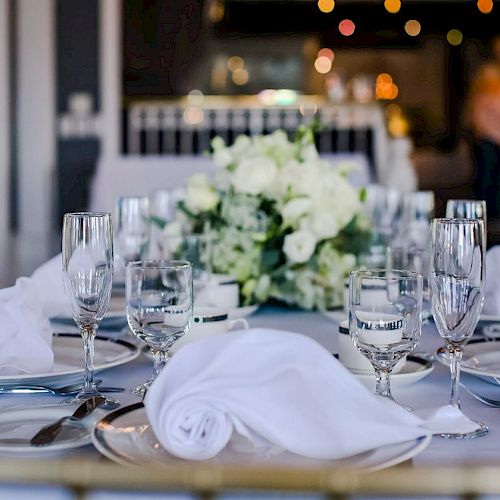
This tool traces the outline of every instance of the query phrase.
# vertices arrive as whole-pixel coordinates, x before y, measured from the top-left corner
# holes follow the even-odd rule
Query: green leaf
[[[360,189],[359,196],[360,201],[363,203],[366,201],[367,194],[367,190],[366,187],[362,187],[364,188]]]
[[[161,229],[164,229],[167,223],[167,221],[157,216],[152,215],[151,217],[150,215],[150,222],[156,225]]]

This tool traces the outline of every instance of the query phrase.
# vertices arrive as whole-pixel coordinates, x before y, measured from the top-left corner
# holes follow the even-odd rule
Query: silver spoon
[[[81,388],[82,382],[62,387],[51,387],[42,385],[26,384],[19,384],[0,387],[0,394],[23,394],[46,393],[50,393],[59,396],[65,396],[77,394]],[[108,387],[100,386],[101,380],[96,380],[96,385],[99,385],[100,392],[124,392],[125,389],[120,387]]]

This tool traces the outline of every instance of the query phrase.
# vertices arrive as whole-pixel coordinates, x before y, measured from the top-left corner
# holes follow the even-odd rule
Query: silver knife
[[[54,440],[61,430],[65,422],[69,420],[72,421],[79,421],[81,420],[92,412],[99,406],[103,404],[106,400],[103,396],[98,396],[89,399],[82,403],[75,411],[72,415],[66,416],[51,424],[44,426],[30,441],[31,445],[40,446],[47,445],[54,441]]]

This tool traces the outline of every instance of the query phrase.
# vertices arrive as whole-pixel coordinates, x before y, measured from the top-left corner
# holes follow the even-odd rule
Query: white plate
[[[78,405],[53,405],[26,407],[14,407],[2,409],[0,413],[0,456],[38,457],[50,455],[65,450],[87,445],[91,443],[90,431],[95,422],[104,414],[103,410],[99,411],[80,422],[69,422],[65,423],[61,432],[51,444],[39,447],[30,445],[30,439],[44,426],[61,418],[72,414]]]
[[[414,354],[407,357],[407,362],[399,372],[391,375],[391,387],[395,388],[396,387],[410,385],[420,380],[430,374],[434,368],[434,362],[426,357],[418,354]],[[373,390],[375,386],[375,377],[374,373],[365,373],[357,372],[350,370],[364,385]]]
[[[475,339],[468,342],[463,349],[463,356],[460,365],[462,371],[485,379],[490,382],[497,383],[493,378],[500,378],[500,340],[479,339]],[[448,367],[449,365],[449,358],[448,353],[445,347],[440,347],[437,352],[437,359]]]
[[[80,334],[53,334],[54,364],[50,372],[36,374],[0,375],[0,385],[16,384],[21,382],[28,384],[62,385],[81,379],[84,369],[83,345]],[[136,358],[140,353],[140,349],[128,342],[100,337],[95,338],[95,373],[99,372],[112,367],[126,363]]]
[[[247,317],[254,313],[259,309],[260,305],[261,304],[255,304],[253,305],[245,306],[241,306],[236,308],[230,309],[228,312],[228,317],[230,320]]]
[[[158,442],[150,426],[142,403],[138,403],[110,413],[97,423],[91,435],[94,446],[105,456],[123,465],[133,466],[158,465],[162,464],[177,468],[181,471],[192,468],[193,462],[177,458],[169,454]],[[301,469],[322,466],[348,467],[371,471],[379,470],[409,460],[425,449],[430,442],[430,436],[394,445],[385,446],[341,460],[314,460],[287,453],[270,456],[236,452],[225,449],[217,457],[203,462],[204,466],[212,465],[218,468],[228,466],[228,472],[236,466],[252,468],[259,467],[286,467],[292,469]]]
[[[339,323],[344,320],[348,320],[348,313],[342,309],[338,309],[340,310],[328,310],[320,311],[322,315],[337,323]]]
[[[481,314],[479,320],[479,321],[490,322],[500,322],[500,317],[499,315]]]

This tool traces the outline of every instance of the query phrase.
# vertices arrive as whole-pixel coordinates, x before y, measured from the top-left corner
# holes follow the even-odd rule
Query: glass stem
[[[375,393],[380,396],[386,397],[392,400],[393,399],[390,388],[390,370],[385,368],[374,367],[375,369],[376,380]]]
[[[94,341],[96,333],[96,326],[87,326],[82,328],[81,333],[83,339],[84,349],[85,368],[84,377],[84,381],[83,390],[86,392],[90,392],[95,390],[94,377]]]
[[[451,394],[449,404],[451,406],[460,409],[459,393],[460,371],[460,364],[462,357],[462,346],[455,344],[450,343],[446,346],[450,354],[451,387]]]
[[[166,362],[168,357],[168,353],[163,350],[152,349],[153,363],[153,371],[148,383],[152,383],[157,377],[163,368]]]

